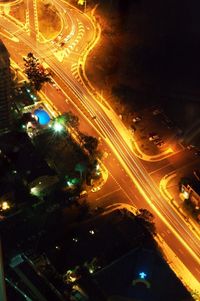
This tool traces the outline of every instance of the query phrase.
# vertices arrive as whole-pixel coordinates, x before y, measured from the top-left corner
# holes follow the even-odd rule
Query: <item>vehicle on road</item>
[[[159,140],[155,145],[160,148],[160,147],[164,146],[165,143],[163,142],[165,141]]]
[[[191,144],[187,146],[187,149],[190,150],[194,149],[195,147],[196,146]]]
[[[100,189],[100,187],[94,187],[90,190],[93,192],[99,191]]]
[[[79,198],[82,198],[87,196],[88,194],[86,190],[84,190],[80,192],[80,194]]]
[[[153,110],[152,114],[155,116],[161,114],[162,113],[162,109],[156,109],[154,110]]]
[[[159,135],[154,135],[149,137],[149,141],[160,140],[160,139]]]
[[[135,117],[131,120],[135,123],[138,122],[142,120],[142,117],[138,116]]]

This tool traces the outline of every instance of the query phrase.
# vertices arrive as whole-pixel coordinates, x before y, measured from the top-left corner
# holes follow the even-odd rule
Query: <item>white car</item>
[[[100,187],[95,187],[90,190],[93,192],[95,192],[100,190]]]
[[[59,34],[57,37],[58,41],[59,40],[62,38],[62,34]]]
[[[159,135],[154,135],[150,137],[149,136],[149,141],[159,140],[160,139]]]
[[[131,120],[135,123],[141,121],[142,118],[138,116],[135,117]]]

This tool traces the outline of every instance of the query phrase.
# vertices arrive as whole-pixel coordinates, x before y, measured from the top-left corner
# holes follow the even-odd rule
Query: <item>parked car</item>
[[[93,192],[99,191],[100,189],[100,187],[94,187],[90,190]]]
[[[154,111],[152,112],[154,116],[155,116],[162,113],[162,109],[154,109],[156,110],[152,110]]]
[[[141,121],[142,117],[138,116],[135,117],[131,120],[135,123]]]
[[[159,140],[160,139],[159,135],[154,135],[149,137],[149,141]]]
[[[195,146],[190,144],[190,145],[187,146],[187,149],[190,150],[194,149],[195,147]]]
[[[77,201],[79,198],[79,196],[72,196],[67,199],[70,201]]]
[[[62,38],[62,34],[59,34],[57,37],[58,41],[59,40]]]
[[[161,147],[164,146],[165,143],[163,142],[165,141],[160,140],[162,141],[160,141],[155,145],[159,148]]]
[[[80,192],[80,198],[86,197],[88,193],[86,192],[88,191],[84,190]]]

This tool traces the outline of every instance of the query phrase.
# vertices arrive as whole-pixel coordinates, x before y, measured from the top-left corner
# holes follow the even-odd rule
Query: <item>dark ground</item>
[[[196,132],[194,139],[197,144],[200,134],[200,90],[199,86],[200,48],[200,20],[199,16],[200,6],[200,2],[195,0],[190,1],[184,0],[180,1],[168,0],[169,1],[153,0],[112,0],[108,1],[102,0],[98,9],[98,12],[107,19],[114,33],[110,35],[109,54],[113,61],[113,67],[108,76],[108,83],[111,76],[113,85],[113,75],[110,73],[116,74],[114,81],[115,86],[121,84],[130,87],[130,94],[125,100],[134,111],[136,107],[142,108],[157,104],[161,104],[169,116],[183,129],[186,134],[191,135]],[[105,57],[105,68],[108,67],[108,59],[103,51],[102,53]]]

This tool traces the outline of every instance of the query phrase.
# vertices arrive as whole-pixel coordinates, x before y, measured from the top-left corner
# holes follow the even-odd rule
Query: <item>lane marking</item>
[[[104,196],[102,196],[98,198],[95,199],[98,200],[99,200],[108,196],[115,193],[116,192],[121,190],[121,188],[117,188],[117,189],[113,191],[103,195]]]

